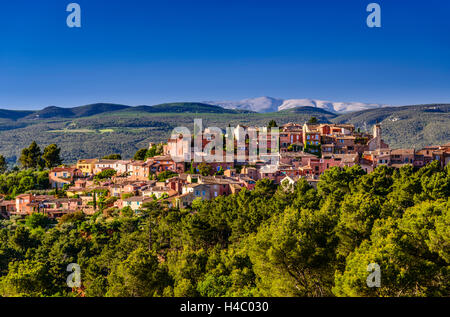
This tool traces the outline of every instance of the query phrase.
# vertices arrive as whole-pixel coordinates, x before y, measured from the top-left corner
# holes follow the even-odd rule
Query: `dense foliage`
[[[49,185],[48,171],[37,171],[30,169],[19,171],[15,170],[4,174],[0,174],[0,194],[4,195],[8,198],[13,198],[17,195],[33,190],[44,190],[48,189]]]
[[[22,167],[26,169],[30,168],[33,169],[41,169],[45,167],[50,169],[59,165],[62,163],[60,156],[61,149],[55,144],[51,144],[45,147],[43,154],[40,148],[36,142],[37,141],[33,141],[29,147],[22,149],[21,155],[19,161]]]
[[[133,158],[135,160],[144,160],[163,154],[163,144],[159,143],[157,144],[153,144],[149,149],[145,148],[139,149],[135,154]]]
[[[449,121],[450,119],[450,104],[430,104],[428,105],[420,105],[397,107],[385,107],[343,114],[332,120],[335,123],[345,123],[352,124],[363,131],[369,128],[378,121],[381,125],[383,130],[383,139],[389,144],[391,148],[404,148],[406,147],[419,149],[426,146],[449,143],[450,139]]]
[[[5,173],[8,167],[8,164],[4,156],[0,155],[0,174],[1,174]]]
[[[0,155],[4,155],[11,166],[17,163],[23,148],[29,145],[31,139],[43,146],[56,142],[61,148],[61,157],[65,163],[73,163],[82,158],[102,157],[112,153],[119,153],[123,159],[131,159],[138,149],[148,147],[149,142],[166,142],[173,128],[183,126],[193,130],[194,118],[203,118],[203,127],[214,126],[224,129],[229,126],[245,125],[266,126],[272,119],[280,126],[289,122],[303,123],[315,116],[319,122],[348,123],[353,124],[362,131],[370,131],[372,125],[378,121],[382,126],[384,139],[392,148],[411,147],[418,149],[425,146],[449,143],[450,105],[432,105],[380,108],[338,115],[319,108],[305,107],[285,110],[274,113],[212,113],[204,108],[198,108],[190,104],[188,108],[181,105],[158,107],[154,109],[150,107],[138,107],[128,108],[118,105],[91,105],[70,110],[50,108],[40,113],[21,112],[0,110]],[[155,109],[162,112],[148,112]],[[187,109],[191,112],[178,112]]]
[[[109,154],[111,155],[107,155],[102,158],[104,160],[121,160],[122,158],[120,154]]]
[[[116,175],[117,173],[117,171],[113,169],[106,169],[94,176],[94,179],[98,180],[109,179]]]
[[[171,178],[177,176],[178,174],[172,171],[169,170],[159,173],[156,179],[160,182],[166,181],[166,180]]]
[[[25,220],[13,219],[0,221],[0,296],[278,296],[448,296],[450,292],[449,280],[450,258],[450,167],[443,169],[435,162],[416,172],[410,165],[397,170],[383,166],[368,175],[358,166],[343,169],[333,168],[325,172],[315,190],[303,179],[293,188],[276,186],[269,180],[258,181],[254,191],[245,190],[230,196],[220,196],[210,201],[195,201],[191,209],[174,209],[157,202],[147,204],[141,214],[134,214],[128,210],[111,217],[98,213],[90,217],[79,213],[63,216],[57,224],[35,215]],[[66,286],[67,267],[71,263],[80,264],[82,287],[71,289]],[[366,286],[367,265],[375,262],[381,267],[381,287],[370,288]]]

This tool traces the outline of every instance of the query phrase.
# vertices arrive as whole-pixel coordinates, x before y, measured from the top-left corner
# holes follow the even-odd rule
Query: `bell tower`
[[[376,123],[373,128],[373,137],[376,138],[379,136],[381,139],[381,125],[378,123]]]
[[[378,122],[374,125],[373,130],[373,137],[376,141],[376,148],[379,149],[381,148],[381,126]]]

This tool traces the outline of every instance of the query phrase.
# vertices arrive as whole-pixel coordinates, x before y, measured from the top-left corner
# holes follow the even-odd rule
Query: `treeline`
[[[23,149],[19,160],[21,165],[21,169],[16,166],[9,170],[8,165],[4,157],[0,155],[0,195],[4,196],[7,199],[14,199],[16,195],[24,193],[33,190],[45,190],[49,188],[48,169],[52,168],[61,164],[62,160],[60,157],[60,148],[55,144],[48,145],[43,152],[34,140],[29,147]]]
[[[163,154],[163,146],[165,146],[161,143],[157,143],[159,144],[154,144],[149,148],[143,148],[138,150],[135,154],[133,158],[135,160],[145,160],[152,157]]]
[[[218,197],[210,201],[195,201],[191,209],[174,209],[157,202],[145,205],[145,211],[136,216],[127,211],[111,218],[98,213],[90,217],[79,213],[64,216],[54,225],[44,215],[34,215],[25,220],[2,220],[0,232],[0,296],[448,296],[450,292],[449,278],[450,260],[450,167],[442,169],[436,161],[416,172],[410,165],[397,170],[382,165],[368,175],[358,166],[342,169],[335,167],[325,172],[315,190],[303,179],[293,188],[276,187],[270,180],[259,180],[254,191],[243,190],[238,194]],[[72,262],[81,266],[81,287],[73,289],[66,287],[67,267]],[[367,287],[368,267],[372,262],[378,264],[381,271],[381,287]]]
[[[0,174],[0,194],[5,195],[5,199],[14,199],[16,195],[24,193],[33,190],[45,190],[49,188],[49,184],[48,171],[37,171],[29,169],[27,170],[18,171],[16,170],[9,173]]]
[[[57,166],[62,164],[62,160],[60,155],[61,149],[55,144],[51,144],[44,148],[43,153],[37,143],[34,140],[28,147],[22,149],[19,161],[21,168],[26,169],[41,169],[41,170],[45,168],[49,169]],[[0,174],[5,173],[8,169],[8,164],[4,156],[0,155]]]

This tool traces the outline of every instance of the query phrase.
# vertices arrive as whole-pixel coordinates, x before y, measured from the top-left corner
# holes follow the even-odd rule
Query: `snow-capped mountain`
[[[282,104],[284,100],[270,97],[259,97],[257,98],[244,99],[239,101],[210,101],[204,102],[208,104],[220,106],[224,108],[231,109],[248,110],[258,112],[277,112]]]
[[[249,110],[257,112],[274,112],[293,108],[306,106],[319,108],[333,112],[350,112],[385,107],[390,106],[383,104],[366,103],[356,102],[335,102],[312,99],[283,99],[268,97],[260,97],[258,98],[253,98],[236,101],[207,101],[206,103],[219,106],[230,109],[234,109]]]

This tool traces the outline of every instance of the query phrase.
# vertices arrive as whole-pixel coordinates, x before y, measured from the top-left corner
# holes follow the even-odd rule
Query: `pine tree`
[[[50,169],[59,165],[62,163],[62,159],[60,157],[60,153],[61,149],[55,144],[51,144],[44,149],[44,154],[43,152],[42,158],[46,167]]]
[[[93,202],[94,210],[98,209],[97,208],[96,196],[96,192],[94,190],[93,195]]]
[[[0,155],[0,174],[1,174],[5,173],[7,169],[7,165],[8,165],[4,156]]]
[[[271,120],[270,122],[269,120],[268,128],[278,127],[277,126],[277,124],[275,120]]]
[[[42,153],[39,147],[35,141],[33,141],[28,148],[24,148],[19,159],[20,162],[23,168],[26,169],[31,168],[36,169],[42,167],[43,167],[42,154]]]

